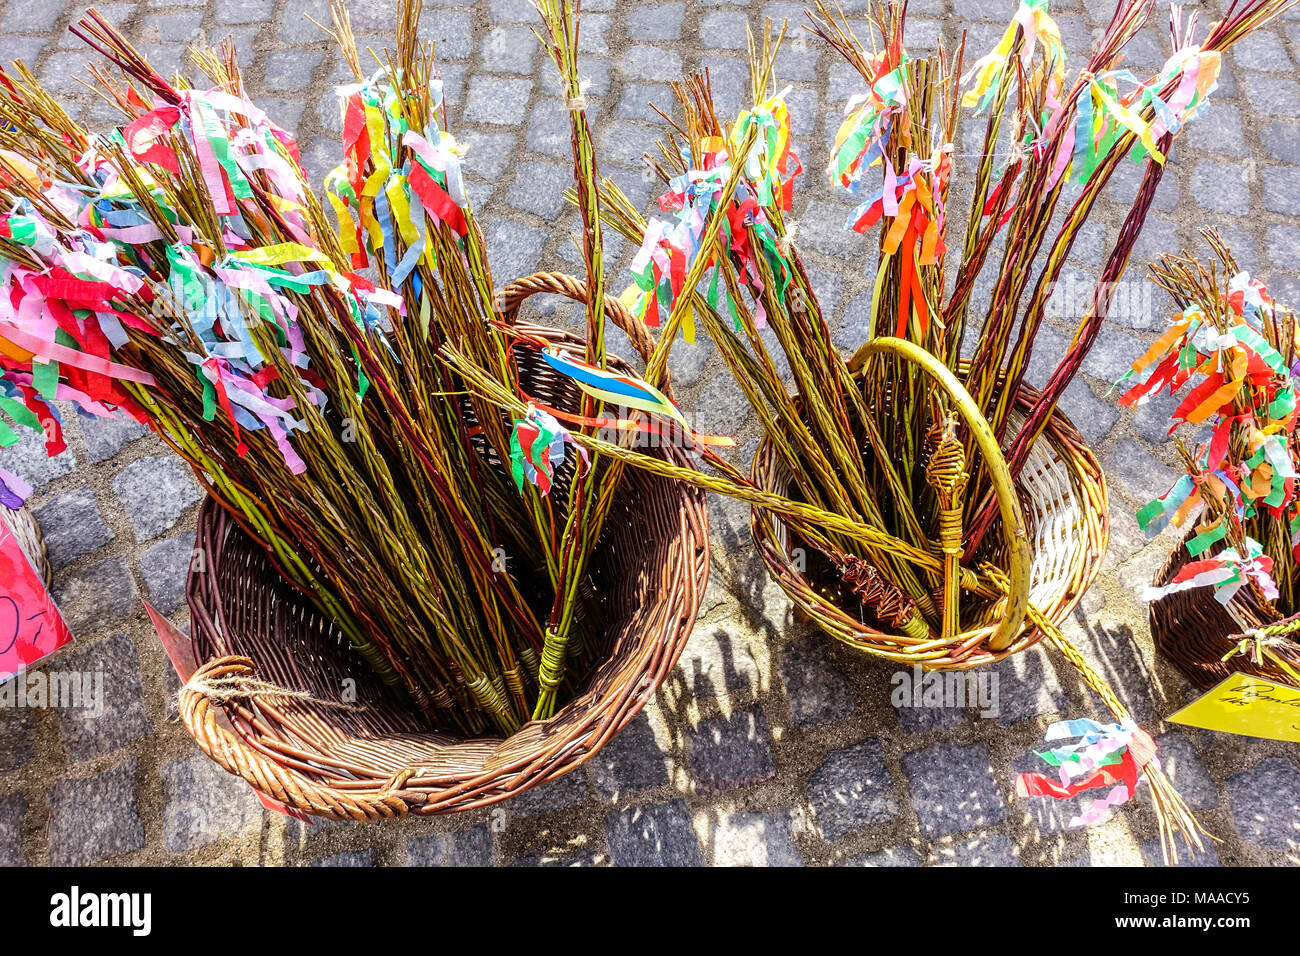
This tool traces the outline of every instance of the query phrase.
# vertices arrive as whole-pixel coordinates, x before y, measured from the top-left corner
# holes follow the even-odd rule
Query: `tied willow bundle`
[[[337,230],[305,179],[294,140],[247,99],[232,48],[192,52],[211,89],[163,78],[93,10],[73,30],[118,70],[94,72],[101,92],[125,117],[122,127],[98,136],[78,126],[20,65],[0,77],[0,193],[9,216],[0,225],[0,408],[18,424],[44,431],[49,454],[64,447],[55,401],[73,402],[82,414],[135,418],[155,429],[194,469],[202,484],[269,553],[279,571],[324,609],[374,671],[440,729],[508,734],[533,717],[548,717],[593,662],[600,615],[584,570],[619,471],[576,454],[562,479],[580,489],[560,500],[549,494],[566,442],[536,416],[503,417],[498,407],[470,395],[437,354],[451,343],[513,389],[517,375],[510,333],[499,326],[483,240],[460,179],[460,147],[449,132],[431,47],[417,40],[419,1],[402,0],[394,50],[365,73],[342,6],[333,7],[333,33],[356,81],[339,89],[343,115],[343,161],[326,182]],[[563,77],[575,88],[576,21],[567,5],[547,4],[544,14]],[[599,304],[600,226],[592,221],[587,252]],[[575,132],[580,181],[594,176],[589,137]],[[598,311],[586,360],[605,365]],[[6,505],[18,501],[12,476],[0,475]],[[0,424],[0,443],[16,436]]]
[[[1241,269],[1216,231],[1202,233],[1217,257],[1204,264],[1187,255],[1167,255],[1151,267],[1154,280],[1182,310],[1121,381],[1145,373],[1121,398],[1122,405],[1137,406],[1164,392],[1179,399],[1169,430],[1195,431],[1202,439],[1192,449],[1180,434],[1175,442],[1186,471],[1172,487],[1137,513],[1138,524],[1149,536],[1197,520],[1185,546],[1191,559],[1165,586],[1149,588],[1144,596],[1152,601],[1193,588],[1212,588],[1215,598],[1231,611],[1240,594],[1264,612],[1266,624],[1246,651],[1269,661],[1300,687],[1300,654],[1293,639],[1295,622],[1281,623],[1297,614],[1297,589],[1300,585],[1300,482],[1296,370],[1300,361],[1300,329],[1295,311],[1273,299],[1265,285]]]

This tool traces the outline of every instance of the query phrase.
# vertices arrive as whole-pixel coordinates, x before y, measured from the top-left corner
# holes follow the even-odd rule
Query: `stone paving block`
[[[1296,208],[1296,198],[1300,193],[1300,167],[1292,166],[1272,166],[1265,170],[1263,176],[1263,191],[1265,207],[1272,212],[1293,215]]]
[[[506,197],[510,205],[549,220],[555,219],[565,209],[564,190],[573,183],[572,168],[563,164],[542,162],[524,162],[519,165],[513,182]]]
[[[1198,752],[1194,741],[1184,731],[1170,731],[1155,738],[1162,768],[1185,801],[1194,810],[1207,810],[1218,806],[1220,801],[1218,791]]]
[[[931,838],[999,824],[1009,816],[1006,800],[993,776],[987,747],[982,742],[963,746],[946,741],[940,741],[924,749],[905,754],[901,761],[909,783],[910,799],[924,833]]]
[[[313,75],[323,58],[323,54],[317,51],[300,49],[287,49],[269,52],[264,65],[263,82],[269,91],[280,94],[303,89],[312,82]]]
[[[1131,437],[1124,437],[1118,441],[1104,458],[1103,465],[1108,476],[1113,475],[1124,488],[1139,496],[1155,497],[1166,492],[1178,476],[1170,467],[1156,460],[1144,447]]]
[[[113,540],[115,534],[107,525],[100,514],[94,493],[87,485],[48,500],[32,510],[42,532],[51,566],[57,571]]]
[[[1281,756],[1264,758],[1255,768],[1241,771],[1227,780],[1226,789],[1235,827],[1243,839],[1268,849],[1294,853],[1300,845],[1300,772],[1291,760]]]
[[[332,854],[313,860],[309,865],[313,867],[329,867],[358,868],[373,867],[375,863],[375,852],[373,848],[368,848],[363,850],[343,851]]]
[[[200,38],[203,32],[201,22],[190,12],[172,14],[146,16],[142,21],[141,32],[150,39],[162,42],[174,42],[183,43],[194,42]]]
[[[35,755],[35,740],[36,728],[34,711],[26,708],[20,709],[0,708],[0,773],[6,773],[24,766],[32,760]],[[4,683],[0,683],[0,688],[4,688]]]
[[[163,810],[163,840],[169,850],[180,853],[227,838],[237,837],[248,828],[256,825],[263,817],[262,805],[248,784],[227,772],[205,754],[196,750],[191,754],[174,760],[161,768],[160,777],[166,801]]]
[[[685,11],[685,4],[680,2],[671,3],[637,4],[628,9],[625,19],[625,29],[628,39],[635,41],[674,41],[680,37]]]
[[[481,824],[469,830],[437,834],[425,837],[412,837],[408,844],[408,861],[411,866],[483,867],[493,866],[494,858],[492,834],[487,825]]]
[[[1140,846],[1141,854],[1146,866],[1153,867],[1198,868],[1213,868],[1223,865],[1212,841],[1205,841],[1204,851],[1193,852],[1179,841],[1178,846],[1178,859],[1165,863],[1160,837],[1154,837],[1142,842]]]
[[[803,861],[792,839],[789,813],[738,812],[723,815],[712,823],[710,838],[713,848],[713,863],[717,866],[759,866],[792,867],[803,866]]]
[[[1252,111],[1269,116],[1294,117],[1300,113],[1300,85],[1293,78],[1270,74],[1246,71],[1243,75],[1243,83]]]
[[[668,802],[624,809],[611,812],[606,819],[605,826],[611,866],[696,866],[702,863],[700,848],[685,801],[676,799]]]
[[[503,284],[515,278],[526,276],[536,271],[543,247],[548,237],[546,230],[505,220],[495,220],[487,225],[488,258],[497,281]]]
[[[676,51],[649,46],[640,45],[629,47],[624,53],[619,64],[624,77],[635,80],[647,80],[668,81],[680,79],[683,73],[681,57]],[[661,108],[667,108],[665,103]]]
[[[64,749],[71,761],[76,762],[111,752],[149,733],[153,727],[144,709],[144,688],[135,646],[126,634],[118,632],[87,645],[79,646],[58,658],[45,672],[71,681],[66,700],[77,706],[59,706],[58,712]],[[55,706],[55,688],[50,684],[49,704]]]
[[[1087,659],[1109,683],[1120,699],[1124,701],[1137,720],[1142,723],[1153,719],[1157,710],[1154,695],[1154,678],[1150,666],[1128,624],[1105,624],[1094,622],[1082,628],[1072,618],[1063,629],[1065,634],[1083,653]],[[1135,562],[1128,566],[1132,571],[1134,587],[1140,581],[1144,588],[1154,576],[1154,570],[1138,569]],[[1156,552],[1153,562],[1156,566],[1163,565],[1168,554]]]
[[[52,458],[46,453],[43,435],[20,428],[20,441],[16,444],[0,450],[0,467],[19,475],[37,490],[51,481],[72,472],[77,464],[75,455],[70,451],[66,451]]]
[[[202,493],[186,465],[178,458],[145,457],[137,460],[123,469],[113,481],[113,491],[123,506],[137,541],[142,543],[154,539],[175,525],[185,511],[202,498]]]
[[[3,16],[0,20],[0,29],[4,34],[21,33],[48,33],[53,30],[63,11],[64,5],[36,0],[11,0],[6,4]]]
[[[29,67],[35,64],[36,60],[47,45],[47,40],[43,37],[19,37],[6,35],[0,37],[0,62],[9,63],[20,61],[26,63]]]
[[[1260,134],[1260,140],[1272,158],[1282,162],[1293,163],[1300,154],[1300,127],[1291,122],[1283,121],[1274,121],[1264,126]]]
[[[898,806],[893,794],[894,782],[885,764],[882,744],[874,738],[857,745],[830,752],[821,765],[809,778],[806,790],[814,824],[826,840],[833,842],[854,831],[867,827],[888,823],[897,816]]]
[[[470,80],[465,116],[468,121],[501,125],[517,125],[523,120],[533,84],[532,79],[496,77],[476,73]]]
[[[853,711],[853,699],[849,682],[828,660],[826,640],[822,634],[812,634],[782,648],[780,655],[780,672],[793,725],[802,730],[844,719]]]
[[[696,427],[712,434],[733,435],[750,419],[752,411],[743,394],[732,379],[723,375],[716,375],[707,381],[699,393],[696,405]]]
[[[653,154],[654,144],[659,135],[659,130],[653,125],[622,120],[612,120],[602,124],[603,128],[598,137],[599,149],[598,159],[602,162],[611,162],[636,168],[642,168],[643,158],[647,153]]]
[[[141,551],[139,558],[140,571],[150,603],[162,614],[168,615],[185,604],[185,589],[190,568],[195,558],[194,532],[187,532],[175,537],[153,544]]]
[[[506,865],[512,867],[589,867],[609,865],[609,861],[602,855],[588,847],[567,847],[561,850],[525,854],[512,860]]]
[[[504,73],[532,76],[540,49],[530,26],[509,27],[497,25],[488,30],[479,43],[478,56],[480,68],[492,73]]]
[[[696,342],[692,345],[684,342],[673,349],[669,359],[669,367],[675,388],[688,388],[697,383],[716,353],[716,349],[709,338],[703,335],[697,335]]]
[[[536,10],[528,0],[491,0],[490,7],[490,20],[494,23],[527,23],[531,25],[537,16]]]
[[[628,794],[654,789],[668,784],[667,757],[656,740],[648,718],[644,713],[638,715],[586,764],[592,783],[600,794],[610,799],[619,799]]]
[[[704,49],[745,51],[747,42],[746,28],[750,23],[750,19],[746,13],[737,11],[710,11],[701,18],[699,32],[699,44]]]
[[[994,716],[1000,726],[1010,726],[1022,720],[1054,714],[1063,714],[1069,707],[1068,695],[1060,683],[1045,651],[1040,646],[1012,655],[987,669],[997,677],[996,685],[987,685],[994,693],[996,700]]]
[[[623,82],[622,91],[615,112],[618,117],[623,118],[651,122],[658,118],[651,108],[652,104],[666,111],[670,109],[675,101],[667,84],[638,82],[634,77],[629,77]]]
[[[553,99],[542,99],[531,111],[527,125],[526,140],[529,151],[559,158],[571,160],[571,131],[568,112],[560,101]],[[504,170],[498,170],[497,177]]]
[[[434,53],[438,62],[467,59],[472,55],[474,46],[474,28],[473,15],[468,12],[439,11],[427,11],[421,20],[420,35],[423,39],[435,41]],[[389,30],[394,19],[390,16],[383,19],[382,29]]]
[[[28,805],[26,796],[20,792],[0,797],[0,867],[28,866],[29,860],[22,846],[22,826]]]
[[[584,803],[588,796],[584,772],[579,768],[560,777],[523,792],[512,798],[504,807],[509,817],[528,817],[571,809]]]
[[[490,181],[500,180],[506,171],[509,159],[515,150],[518,139],[514,134],[479,130],[464,133],[465,143],[468,148],[464,161],[466,170],[470,173]]]
[[[695,697],[714,697],[745,693],[756,693],[760,687],[761,676],[754,652],[744,632],[737,629],[735,634],[720,628],[693,631],[677,666]]]
[[[916,668],[900,668],[891,675],[890,700],[901,729],[908,734],[923,734],[954,729],[970,721],[970,716],[963,707],[929,706],[924,703],[924,683],[921,684],[921,704],[916,703],[916,688],[918,679],[924,682],[924,676],[918,677]]]
[[[611,21],[609,16],[598,13],[586,13],[583,18],[579,36],[578,49],[579,53],[598,54],[604,54],[609,52],[609,42],[608,31]],[[596,8],[588,7],[588,11]]]
[[[1014,842],[1003,833],[986,833],[952,845],[936,848],[932,855],[932,865],[971,867],[1018,867],[1020,863]]]
[[[134,613],[139,607],[138,594],[129,570],[121,557],[111,557],[92,565],[76,576],[63,580],[53,593],[56,604],[73,634],[84,636],[115,624]]]
[[[711,793],[753,785],[776,776],[776,766],[771,747],[771,733],[765,716],[761,709],[753,707],[722,716],[704,720],[688,731],[690,776],[697,793]]]
[[[924,864],[916,850],[909,846],[896,846],[877,851],[854,855],[839,861],[838,865],[856,867],[918,867]]]
[[[1240,165],[1209,160],[1201,160],[1196,166],[1191,177],[1191,189],[1196,201],[1203,209],[1218,213],[1236,213],[1250,205],[1250,191],[1248,183],[1243,179]]]
[[[214,0],[214,16],[217,23],[226,24],[263,23],[270,19],[274,11],[275,0]]]
[[[50,814],[48,843],[50,864],[57,866],[81,866],[140,849],[144,846],[145,837],[135,793],[136,757],[130,757],[114,767],[90,778],[62,778],[54,783],[49,796]]]

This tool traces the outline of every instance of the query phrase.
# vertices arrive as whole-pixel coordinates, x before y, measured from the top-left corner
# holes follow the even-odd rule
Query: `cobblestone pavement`
[[[1144,799],[1094,830],[1067,830],[1070,807],[1015,798],[1012,781],[1051,718],[1097,712],[1094,703],[1062,660],[1035,648],[999,666],[1001,714],[994,720],[959,711],[894,710],[889,703],[890,672],[802,626],[749,547],[746,510],[715,500],[713,578],[688,648],[654,704],[584,769],[493,810],[384,826],[302,825],[263,810],[243,783],[214,768],[173,719],[169,698],[177,687],[139,603],[143,596],[184,625],[182,587],[200,492],[185,468],[139,426],[85,421],[72,428],[70,454],[48,462],[33,440],[1,453],[0,462],[39,486],[33,503],[57,570],[55,593],[78,640],[67,667],[104,668],[109,712],[99,721],[53,711],[0,711],[0,864],[36,863],[553,864],[1141,865],[1159,863],[1153,816]],[[1164,304],[1155,298],[1117,316],[1068,395],[1066,409],[1094,446],[1111,480],[1113,537],[1102,575],[1067,629],[1158,738],[1167,769],[1208,828],[1223,839],[1196,864],[1300,863],[1300,755],[1294,746],[1205,733],[1160,723],[1192,696],[1189,685],[1153,651],[1138,593],[1173,545],[1168,537],[1146,544],[1131,514],[1173,475],[1161,405],[1139,415],[1119,408],[1106,391],[1164,319]],[[574,269],[573,212],[562,205],[570,145],[556,77],[530,33],[533,14],[525,0],[493,0],[475,5],[430,4],[424,27],[438,42],[455,131],[468,145],[473,198],[488,229],[498,283],[540,268]],[[1219,225],[1246,267],[1264,272],[1279,295],[1298,302],[1300,155],[1300,14],[1293,14],[1228,56],[1213,107],[1180,142],[1134,261],[1193,243],[1197,225]],[[640,204],[651,197],[636,161],[656,136],[646,101],[668,104],[666,80],[709,65],[722,111],[734,111],[747,80],[744,25],[764,15],[802,20],[801,3],[585,1],[583,47],[602,167]],[[184,41],[233,35],[257,101],[298,137],[317,181],[335,156],[339,120],[331,85],[344,78],[342,64],[305,13],[325,19],[325,0],[105,0],[100,6],[164,72],[178,66]],[[780,59],[807,174],[796,193],[800,243],[842,347],[859,343],[868,300],[867,241],[840,229],[848,208],[818,174],[854,76],[813,42],[793,42]],[[108,111],[76,83],[87,58],[66,28],[82,6],[57,0],[0,2],[0,58],[20,58],[91,121],[108,122]],[[740,435],[747,455],[756,435],[741,398],[705,345],[676,348],[678,395],[709,431]],[[1013,11],[1012,0],[911,0],[911,46],[917,51],[969,24],[973,51],[990,49]],[[1074,251],[1079,275],[1097,265],[1138,182],[1130,167]],[[1070,51],[1081,54],[1110,4],[1054,3]],[[353,4],[358,35],[379,49],[391,35],[391,1]],[[1164,60],[1164,23],[1156,23],[1130,48],[1134,68],[1151,71]],[[1054,320],[1035,354],[1051,360],[1067,345],[1071,325]],[[550,302],[547,321],[571,324],[571,312]],[[623,270],[631,251],[614,243]]]

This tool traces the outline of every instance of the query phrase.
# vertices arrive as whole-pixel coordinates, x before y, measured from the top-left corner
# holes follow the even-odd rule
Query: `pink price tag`
[[[7,524],[0,522],[0,682],[7,680],[20,671],[35,664],[71,642],[72,636],[58,611],[41,578],[33,568]]]

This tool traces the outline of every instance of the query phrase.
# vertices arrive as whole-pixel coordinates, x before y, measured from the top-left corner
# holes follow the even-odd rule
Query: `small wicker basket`
[[[681,484],[628,469],[590,565],[591,589],[605,625],[603,662],[580,681],[580,692],[550,720],[530,722],[509,738],[462,739],[429,731],[373,677],[329,620],[274,573],[267,557],[211,499],[199,511],[198,545],[207,556],[206,573],[191,573],[187,590],[197,671],[179,694],[180,719],[202,749],[227,770],[244,778],[260,793],[296,811],[330,818],[364,820],[448,813],[496,803],[579,767],[614,737],[650,699],[674,667],[690,633],[707,580],[710,553],[705,495]],[[569,380],[558,377],[534,350],[515,348],[522,381],[529,393],[560,409],[577,409],[581,395]],[[584,284],[568,277],[539,275],[511,284],[497,304],[510,322],[524,298],[537,292],[554,292],[585,301]],[[254,677],[310,696],[312,700],[260,696],[226,699],[206,694],[202,686],[222,677]],[[649,338],[615,299],[605,301],[610,318],[625,329],[640,352],[650,348]],[[521,330],[579,351],[583,342],[568,333],[528,325]],[[361,711],[317,702],[338,700],[343,681],[354,681]],[[687,461],[676,448],[657,451],[681,465]],[[628,365],[611,358],[611,366],[630,372]]]
[[[1206,691],[1237,672],[1300,688],[1295,674],[1300,672],[1300,614],[1279,622],[1249,587],[1242,587],[1227,607],[1217,600],[1212,589],[1198,588],[1172,593],[1150,604],[1150,624],[1154,642],[1161,652],[1196,686]],[[1193,529],[1172,553],[1154,581],[1156,587],[1168,584],[1191,559],[1185,543],[1197,533]],[[1252,645],[1257,637],[1269,642],[1271,654],[1256,654]],[[1294,663],[1291,674],[1274,662],[1275,655]]]
[[[1059,411],[1050,418],[1045,432],[1032,448],[1016,485],[1030,547],[1028,601],[1055,625],[1067,618],[1097,574],[1108,544],[1109,530],[1107,489],[1102,470],[1075,427]],[[1044,635],[1027,620],[1006,646],[995,647],[989,642],[989,626],[1000,612],[998,603],[988,602],[951,642],[932,641],[923,643],[887,630],[843,585],[839,571],[812,547],[802,547],[784,523],[759,509],[753,509],[751,527],[755,543],[773,578],[801,611],[833,637],[859,650],[904,664],[921,664],[925,669],[960,670],[991,663],[1033,645]],[[788,495],[791,484],[769,440],[761,442],[753,464],[753,477],[765,490]],[[1013,435],[1039,394],[1032,387],[1021,385],[1010,418],[1008,432]],[[999,557],[996,549],[978,556],[985,560]]]

